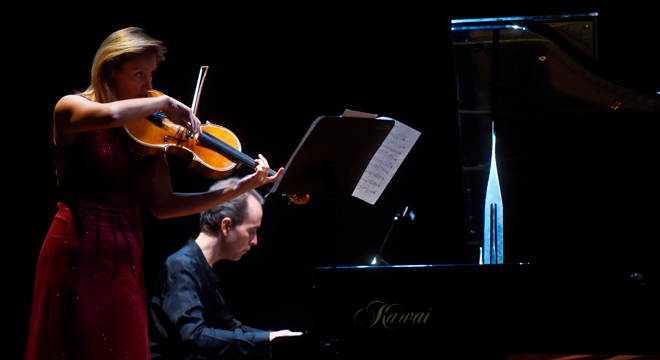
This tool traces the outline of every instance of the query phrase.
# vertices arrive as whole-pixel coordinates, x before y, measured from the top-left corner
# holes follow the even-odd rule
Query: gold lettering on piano
[[[357,311],[354,316],[354,325],[361,329],[368,329],[378,326],[382,326],[387,329],[395,329],[403,325],[423,325],[428,324],[432,308],[425,312],[413,312],[405,311],[402,305],[397,303],[391,304],[376,300],[371,302],[368,306]]]

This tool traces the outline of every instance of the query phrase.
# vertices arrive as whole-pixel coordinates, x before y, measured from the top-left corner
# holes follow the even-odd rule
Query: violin
[[[257,165],[253,158],[241,152],[241,144],[236,135],[227,128],[208,122],[202,125],[202,132],[198,134],[193,134],[183,126],[174,123],[165,117],[164,113],[157,112],[123,127],[133,142],[133,151],[142,156],[159,156],[165,154],[172,154],[189,162],[191,168],[210,178],[219,179],[227,177],[236,169],[239,164],[244,164],[254,169]],[[309,200],[309,195],[287,195],[292,203],[303,204]],[[153,90],[149,90],[146,97],[162,97],[163,93]],[[270,168],[268,176],[273,176],[277,173]]]
[[[190,162],[190,167],[202,174],[213,179],[219,179],[229,176],[240,162],[253,168],[257,166],[256,162],[250,157],[241,152],[241,143],[234,133],[223,127],[208,122],[202,126],[202,132],[194,135],[183,126],[174,123],[165,117],[162,112],[158,112],[123,127],[134,142],[133,150],[140,155],[153,155],[172,154]],[[160,97],[164,94],[155,90],[151,90],[147,93],[147,97]],[[277,173],[271,169],[268,176],[272,176]]]

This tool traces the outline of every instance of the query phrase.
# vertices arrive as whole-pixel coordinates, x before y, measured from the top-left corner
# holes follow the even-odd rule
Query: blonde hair
[[[117,100],[114,88],[110,82],[111,78],[112,70],[121,69],[126,62],[136,56],[149,53],[156,54],[158,64],[165,58],[164,56],[167,51],[162,42],[147,35],[145,31],[140,28],[134,27],[129,27],[115,32],[105,39],[97,51],[93,62],[91,74],[91,84],[83,94],[94,102],[108,103]]]

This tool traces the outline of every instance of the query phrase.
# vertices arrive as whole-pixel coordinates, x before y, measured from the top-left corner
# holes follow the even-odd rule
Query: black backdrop
[[[274,8],[240,7],[223,4],[184,4],[188,7],[154,5],[118,10],[109,4],[100,12],[76,9],[40,9],[41,16],[27,10],[15,12],[21,25],[8,28],[8,51],[3,54],[9,98],[5,97],[5,108],[10,108],[5,135],[13,146],[5,151],[5,190],[8,196],[5,226],[18,236],[7,237],[6,266],[7,291],[4,351],[8,359],[21,357],[28,324],[34,272],[39,250],[56,209],[57,192],[49,144],[51,109],[61,96],[87,87],[92,59],[99,44],[110,33],[126,26],[138,26],[165,42],[169,51],[155,78],[155,88],[191,104],[200,65],[209,65],[198,112],[199,118],[228,127],[238,135],[246,154],[264,154],[274,167],[284,165],[313,120],[320,115],[340,115],[346,108],[392,117],[423,133],[379,201],[373,206],[351,197],[341,198],[336,226],[339,265],[367,265],[386,234],[394,215],[408,205],[417,215],[414,222],[401,224],[389,238],[387,260],[394,264],[419,263],[464,263],[467,259],[464,230],[449,21],[454,18],[599,12],[600,61],[613,70],[612,77],[655,84],[658,78],[650,49],[652,24],[649,9],[627,9],[611,5],[583,6],[555,4],[541,9],[528,6],[489,6],[469,2],[444,6],[395,6],[370,9],[327,4]],[[313,321],[312,283],[314,266],[329,264],[329,200],[316,196],[307,205],[290,205],[276,196],[268,199],[258,245],[238,263],[221,264],[227,301],[238,318],[260,328],[306,330]],[[159,221],[145,211],[145,269],[148,284],[165,258],[197,232],[197,217]],[[171,158],[172,181],[177,191],[203,191],[212,182],[187,169],[183,162]],[[235,175],[246,175],[246,169],[237,169]]]

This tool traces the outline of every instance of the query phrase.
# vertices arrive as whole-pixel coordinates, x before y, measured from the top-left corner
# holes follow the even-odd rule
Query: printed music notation
[[[421,134],[420,132],[398,121],[394,120],[394,126],[368,165],[352,194],[353,196],[358,198],[373,205],[378,199]],[[350,116],[375,117],[377,115],[361,113],[348,110],[341,116]]]

